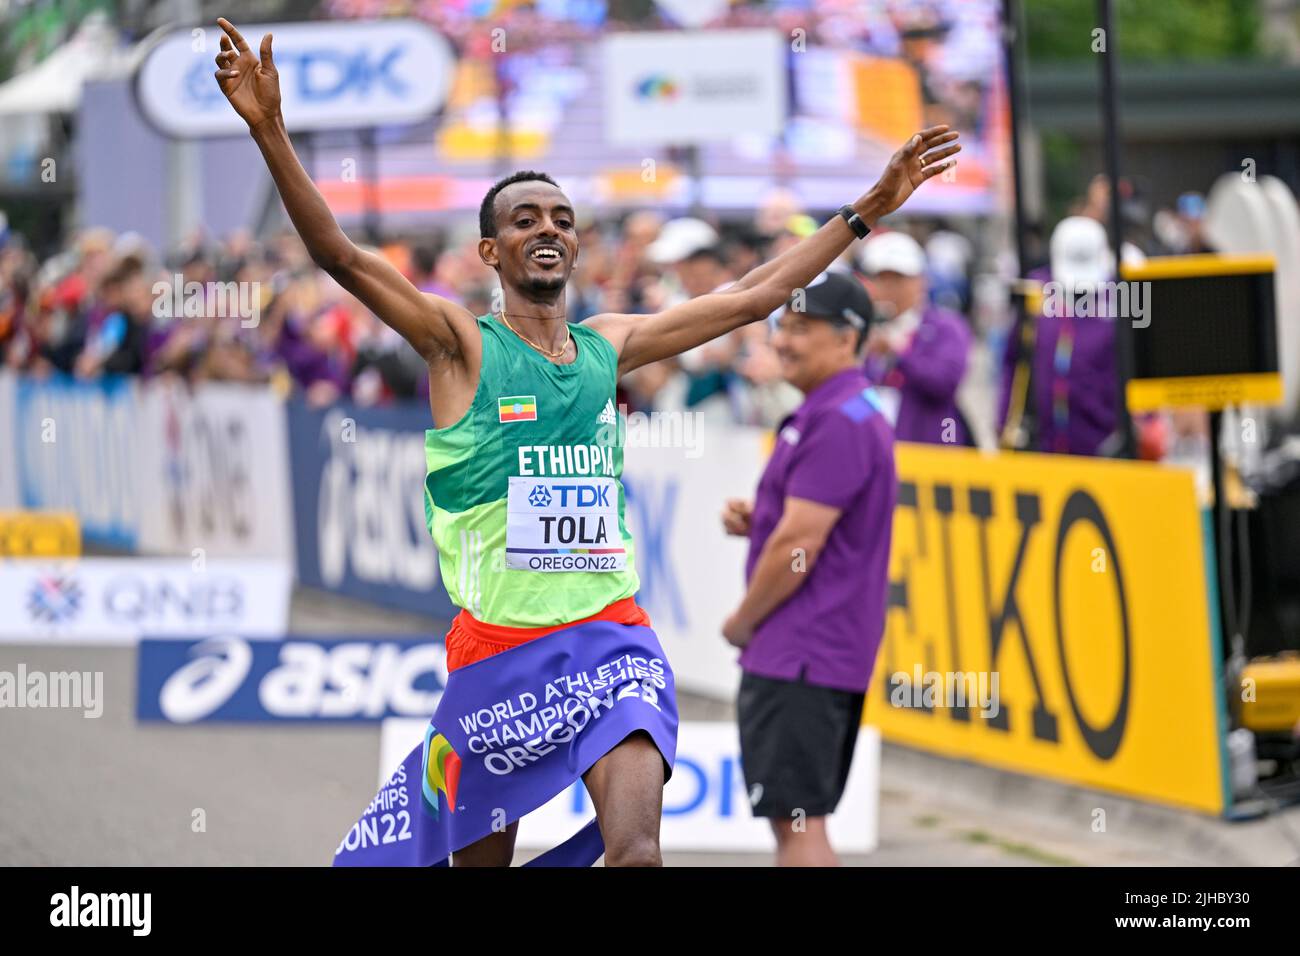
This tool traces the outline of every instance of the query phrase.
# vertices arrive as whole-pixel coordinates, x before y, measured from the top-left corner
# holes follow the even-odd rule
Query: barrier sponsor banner
[[[283,402],[268,388],[228,384],[205,384],[193,390],[179,383],[158,381],[141,389],[141,440],[139,444],[139,498],[151,505],[141,512],[138,544],[142,552],[191,556],[199,548],[209,557],[262,557],[291,562],[293,555],[291,497],[289,481],[288,442]]]
[[[18,488],[17,457],[17,444],[15,440],[13,446],[7,449],[5,454],[0,454],[0,509],[12,510],[20,507],[20,497]],[[16,377],[13,373],[0,369],[0,432],[16,437]]]
[[[446,681],[445,654],[442,640],[423,636],[385,636],[332,639],[292,636],[280,641],[260,641],[238,636],[217,636],[198,640],[145,640],[139,647],[137,717],[141,721],[164,721],[183,724],[204,721],[307,721],[352,722],[411,716],[423,727],[438,704]]]
[[[418,20],[355,21],[341,22],[244,24],[241,31],[255,51],[264,33],[275,35],[274,59],[280,76],[283,112],[290,132],[407,124],[426,120],[446,101],[455,55],[446,39]],[[228,136],[246,132],[243,122],[230,108],[213,78],[213,60],[222,32],[214,28],[194,32],[188,28],[168,34],[152,48],[138,70],[135,88],[137,103],[144,117],[166,135],[177,137]]]
[[[700,426],[706,429],[695,448],[651,447],[638,442],[635,429],[629,427],[624,476],[626,521],[636,543],[636,565],[641,584],[637,602],[647,609],[682,688],[726,699],[733,697],[739,684],[738,652],[721,637],[721,624],[743,597],[746,540],[725,535],[719,518],[726,498],[751,498],[765,459],[764,430]]]
[[[81,553],[81,530],[76,515],[68,512],[0,512],[0,558],[53,558],[76,557]]]
[[[660,846],[667,851],[739,851],[774,852],[775,843],[768,822],[752,817],[740,762],[738,729],[734,723],[697,721],[679,723],[674,775],[665,786]],[[839,852],[860,853],[873,851],[877,845],[880,768],[880,737],[872,727],[861,727],[844,798],[828,823],[831,841]],[[584,785],[577,783],[521,820],[516,846],[523,848],[551,848],[572,835],[594,815],[594,810]],[[383,722],[381,736],[380,787],[389,779],[412,748],[422,741],[428,721],[392,719]]]
[[[205,635],[222,631],[269,637],[281,636],[287,628],[291,584],[289,568],[284,563],[245,559],[237,562],[211,560],[198,570],[192,561],[135,559],[93,558],[68,561],[0,560],[0,641],[15,643],[133,643],[144,635]]]
[[[938,753],[1201,811],[1221,812],[1226,803],[1216,598],[1203,524],[1191,472],[1149,464],[1033,454],[986,454],[970,450],[899,444],[897,453],[900,493],[894,522],[889,615],[865,715],[889,739]]]
[[[302,402],[290,402],[288,410],[298,575],[301,583],[396,608],[449,618],[455,611],[441,584],[436,550],[426,524],[424,430],[431,420],[427,407],[415,405],[375,409],[340,406],[325,410],[308,409]]]
[[[40,380],[24,377],[15,382],[14,421],[19,506],[31,510],[68,510],[78,514],[87,542],[131,551],[137,546],[141,504],[137,462],[139,424],[135,382],[131,379],[110,377],[88,383],[60,377]]]

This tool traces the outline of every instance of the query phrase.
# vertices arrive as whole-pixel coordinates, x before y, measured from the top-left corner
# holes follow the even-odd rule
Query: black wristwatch
[[[838,210],[839,215],[843,218],[853,231],[858,239],[863,239],[869,234],[870,229],[865,222],[850,205],[845,205]]]

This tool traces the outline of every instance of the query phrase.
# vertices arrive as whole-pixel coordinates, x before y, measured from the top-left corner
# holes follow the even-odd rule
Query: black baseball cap
[[[862,283],[849,273],[829,270],[822,273],[810,282],[801,290],[797,290],[786,306],[792,310],[839,325],[852,327],[863,335],[873,321],[874,310],[870,297]],[[802,291],[802,302],[799,308],[800,291]]]

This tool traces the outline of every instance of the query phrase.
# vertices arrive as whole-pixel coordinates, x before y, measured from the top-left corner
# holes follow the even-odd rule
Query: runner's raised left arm
[[[607,338],[619,354],[618,374],[682,353],[771,313],[825,269],[846,249],[855,236],[851,227],[838,215],[809,237],[761,267],[757,267],[723,292],[701,296],[653,315],[607,314],[588,319],[587,325]],[[955,164],[953,157],[962,148],[956,141],[959,134],[942,125],[920,131],[893,155],[877,183],[852,206],[868,227],[901,206],[922,183]]]

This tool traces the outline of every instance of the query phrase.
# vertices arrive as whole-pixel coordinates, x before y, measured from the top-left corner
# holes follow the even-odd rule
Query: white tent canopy
[[[0,85],[0,115],[67,113],[75,111],[80,101],[83,84],[88,80],[124,75],[133,70],[141,55],[144,44],[128,49],[122,49],[116,33],[108,22],[100,16],[91,15],[68,42],[53,52],[34,67]]]

